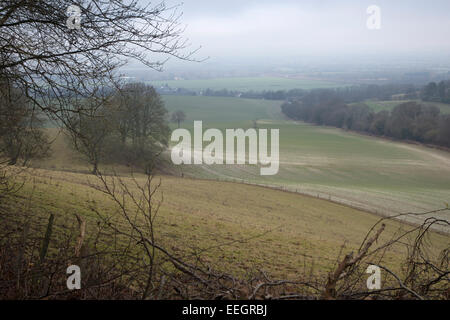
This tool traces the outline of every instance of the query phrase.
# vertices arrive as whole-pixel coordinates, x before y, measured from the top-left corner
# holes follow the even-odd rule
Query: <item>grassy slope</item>
[[[254,186],[231,183],[176,178],[171,176],[162,176],[162,191],[164,195],[164,201],[157,220],[158,240],[166,246],[182,254],[187,254],[194,250],[210,249],[205,252],[206,261],[216,264],[228,272],[243,275],[248,271],[260,268],[275,276],[284,277],[295,277],[314,266],[316,272],[323,274],[331,269],[339,254],[339,248],[345,243],[345,252],[357,249],[365,234],[378,217],[361,211],[310,197]],[[28,211],[41,215],[44,220],[50,212],[56,214],[56,224],[60,226],[75,223],[74,214],[76,213],[88,218],[88,235],[92,234],[95,224],[92,219],[96,216],[89,208],[93,205],[104,214],[115,215],[116,209],[108,199],[88,185],[96,184],[96,178],[90,175],[37,169],[28,174],[33,177],[23,191],[25,195],[33,194],[32,208]],[[404,253],[402,247],[397,247],[386,254],[387,265],[395,270],[399,268],[399,262]],[[380,241],[388,241],[398,229],[400,223],[390,222]],[[448,237],[434,234],[433,239],[437,244],[436,249],[440,250],[448,244]],[[220,249],[214,247],[225,243],[230,244]],[[128,185],[133,188],[132,182],[124,178]],[[144,178],[137,176],[139,182]],[[24,197],[23,202],[28,203]]]
[[[329,88],[343,86],[339,84],[322,80],[304,79],[293,79],[277,77],[266,77],[246,78],[223,78],[199,80],[174,80],[152,81],[148,83],[157,86],[162,86],[166,84],[173,88],[183,88],[193,90],[203,90],[208,89],[219,90],[223,89],[243,91],[257,91],[270,90],[274,91],[279,90],[302,89]]]

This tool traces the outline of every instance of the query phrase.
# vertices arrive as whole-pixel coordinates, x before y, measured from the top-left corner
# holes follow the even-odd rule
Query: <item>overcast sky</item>
[[[450,54],[450,0],[384,0],[380,1],[352,0],[281,0],[274,1],[262,0],[186,0],[182,6],[183,15],[181,22],[187,25],[186,34],[193,46],[202,46],[202,55],[218,58],[292,56],[298,55],[309,56],[326,56],[335,54],[374,55],[407,54],[411,55],[432,54]],[[369,15],[365,12],[370,5],[378,5],[381,9],[381,30],[369,30],[366,25]],[[171,0],[167,3],[180,3],[178,1]]]

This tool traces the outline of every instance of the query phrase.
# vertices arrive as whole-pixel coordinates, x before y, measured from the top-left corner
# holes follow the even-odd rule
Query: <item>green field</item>
[[[183,170],[185,175],[210,179],[243,181],[249,183],[282,187],[295,192],[316,196],[382,214],[389,215],[407,211],[420,212],[443,207],[445,202],[450,202],[450,153],[415,145],[394,142],[347,132],[339,129],[323,127],[283,120],[279,110],[279,103],[274,102],[260,101],[257,108],[258,101],[247,101],[250,107],[246,108],[243,99],[194,97],[165,97],[168,110],[184,110],[189,119],[182,125],[191,130],[193,120],[204,120],[203,127],[224,129],[229,128],[251,128],[253,124],[252,119],[258,119],[258,127],[280,129],[280,170],[276,176],[260,176],[258,166],[228,166],[224,165],[206,166],[184,166],[178,169]]]
[[[185,96],[171,96],[167,95],[162,97],[169,112],[180,110],[184,111],[187,117],[186,124],[195,120],[202,120],[205,122],[233,122],[238,123],[243,121],[263,119],[282,119],[283,117],[280,109],[281,101],[246,99],[221,97]]]
[[[373,111],[378,112],[385,110],[390,111],[396,107],[398,105],[408,102],[416,102],[425,105],[431,106],[435,106],[439,108],[443,114],[450,114],[450,104],[439,103],[433,102],[426,102],[419,100],[404,100],[384,101],[380,101],[368,100],[364,102],[364,103],[370,107]],[[358,104],[360,103],[356,103],[353,105]]]
[[[244,92],[247,91],[260,91],[269,90],[273,91],[282,90],[301,89],[330,88],[343,86],[343,83],[335,83],[323,80],[307,79],[299,79],[276,77],[261,77],[245,78],[220,78],[196,80],[173,80],[151,81],[147,83],[159,88],[167,84],[172,88],[182,88],[197,91],[209,89],[216,90],[220,90],[224,89]]]

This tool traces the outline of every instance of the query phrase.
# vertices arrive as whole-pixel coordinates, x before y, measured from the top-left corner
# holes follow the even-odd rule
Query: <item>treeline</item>
[[[397,96],[404,100],[419,99],[418,89],[412,85],[392,84],[387,84],[385,85],[366,85],[345,87],[330,89],[314,89],[310,91],[302,97],[300,97],[305,103],[313,105],[325,101],[335,99],[339,99],[346,103],[358,102],[370,99],[384,101],[395,100]]]
[[[183,88],[172,88],[165,86],[157,89],[158,93],[165,95],[192,96],[199,96],[222,97],[237,97],[251,99],[281,100],[286,100],[288,99],[301,97],[308,93],[308,90],[298,89],[294,89],[286,91],[282,90],[274,91],[267,90],[261,91],[253,91],[255,90],[245,91],[231,90],[225,89],[217,90],[209,89],[197,91]]]
[[[346,102],[355,102],[369,99],[388,100],[392,100],[395,95],[401,95],[403,99],[418,99],[419,95],[420,89],[412,85],[392,84],[380,85],[363,85],[324,89],[315,89],[311,90],[297,89],[285,90],[243,91],[223,89],[219,90],[208,89],[199,91],[190,90],[182,88],[172,89],[167,87],[159,88],[158,91],[162,94],[197,96],[236,97],[254,99],[277,100],[292,100],[306,97],[313,101],[323,96],[329,96],[338,97],[342,99]]]
[[[421,99],[424,101],[445,103],[450,104],[450,80],[437,83],[432,82],[423,87],[418,87],[411,84],[391,84],[379,85],[373,84],[341,87],[337,88],[317,89],[308,90],[300,89],[284,90],[244,91],[223,89],[219,90],[208,89],[198,91],[181,88],[174,89],[167,86],[158,89],[158,93],[170,95],[201,96],[226,97],[237,97],[251,99],[275,100],[290,101],[301,99],[308,104],[316,104],[322,100],[326,99],[328,100],[338,98],[347,103],[358,102],[371,99],[383,101],[400,100],[416,100]]]
[[[206,96],[229,97],[237,97],[251,99],[279,100],[288,100],[288,99],[301,97],[307,94],[308,92],[307,90],[299,89],[294,89],[286,91],[284,90],[270,91],[272,90],[256,91],[252,90],[248,91],[236,91],[224,89],[218,90],[207,89],[200,94]]]
[[[329,100],[320,100],[313,104],[309,103],[312,97],[302,100],[288,102],[282,105],[282,112],[291,119],[303,121],[320,125],[325,125],[383,136],[404,140],[410,140],[450,147],[450,115],[444,115],[440,113],[440,109],[436,107],[423,105],[415,102],[409,102],[401,104],[396,107],[390,112],[388,111],[374,112],[365,104],[350,105],[346,103],[341,99],[335,97]]]
[[[450,80],[446,80],[448,81],[442,81],[438,83],[432,82],[427,85],[422,89],[421,93],[421,97],[423,101],[438,102],[443,103],[450,104]]]

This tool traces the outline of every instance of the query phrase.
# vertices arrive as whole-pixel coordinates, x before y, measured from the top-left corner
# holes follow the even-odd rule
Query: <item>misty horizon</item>
[[[446,1],[434,1],[432,5],[423,0],[407,1],[350,1],[302,1],[281,0],[275,3],[268,1],[231,1],[220,3],[199,0],[182,3],[175,1],[167,2],[168,7],[175,6],[180,18],[180,27],[185,28],[184,35],[190,45],[184,51],[200,49],[191,57],[201,63],[169,59],[164,68],[165,72],[191,71],[215,68],[238,68],[242,66],[258,68],[263,72],[265,68],[288,67],[317,67],[339,65],[358,66],[395,65],[411,67],[416,70],[433,67],[447,67],[450,56],[450,21],[447,13],[450,9],[450,3]],[[367,25],[368,15],[367,8],[372,5],[377,5],[381,10],[381,28],[377,30],[368,30]],[[138,69],[142,67],[132,62],[126,66],[125,70]]]

